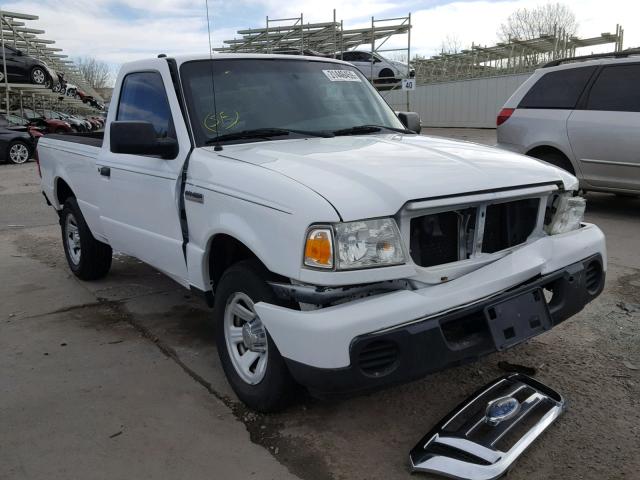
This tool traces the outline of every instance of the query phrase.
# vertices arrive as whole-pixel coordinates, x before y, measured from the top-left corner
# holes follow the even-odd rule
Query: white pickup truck
[[[515,345],[549,329],[578,312],[603,290],[606,266],[605,238],[598,227],[583,222],[584,200],[577,195],[578,182],[572,175],[538,160],[476,144],[417,135],[419,120],[415,114],[394,112],[356,68],[344,62],[325,58],[269,55],[217,55],[151,59],[125,64],[118,76],[104,134],[52,135],[41,138],[38,149],[43,193],[59,214],[64,248],[70,268],[80,279],[93,280],[108,274],[113,249],[138,258],[203,296],[212,307],[218,352],[228,380],[240,399],[255,410],[270,411],[284,406],[300,383],[316,394],[355,393],[405,381]]]

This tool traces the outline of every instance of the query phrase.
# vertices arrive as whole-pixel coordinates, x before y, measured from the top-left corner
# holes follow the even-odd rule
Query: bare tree
[[[533,8],[521,8],[512,13],[507,19],[506,22],[501,24],[498,30],[498,36],[502,42],[507,42],[514,39],[523,40],[527,40],[539,37],[543,35],[549,35],[562,33],[571,36],[577,32],[578,24],[576,17],[572,10],[564,4],[558,3],[554,4],[550,3]]]
[[[447,35],[441,44],[441,54],[452,54],[459,53],[461,49],[461,42],[457,35]]]
[[[111,66],[105,62],[96,59],[92,57],[82,57],[75,60],[75,63],[81,73],[89,85],[94,88],[103,88],[111,86],[113,79],[113,70]]]

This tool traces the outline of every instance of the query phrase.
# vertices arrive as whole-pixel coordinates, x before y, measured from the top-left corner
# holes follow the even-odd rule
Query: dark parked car
[[[27,162],[32,156],[35,145],[35,140],[27,131],[27,127],[11,127],[4,115],[0,115],[0,162],[8,162],[16,164],[21,164]]]
[[[46,127],[38,127],[34,125],[27,119],[15,113],[7,114],[0,115],[0,118],[2,118],[7,122],[9,127],[13,130],[20,131],[27,131],[30,135],[36,139],[44,135],[47,131]],[[25,127],[23,128],[14,128],[16,127]]]
[[[52,86],[52,79],[58,79],[57,73],[51,69],[42,61],[36,58],[23,54],[23,52],[5,44],[4,51],[0,46],[0,62],[2,62],[3,57],[6,58],[6,64],[8,81],[12,83],[32,83],[38,85],[43,85],[49,88]],[[0,82],[4,82],[4,71],[0,72]]]

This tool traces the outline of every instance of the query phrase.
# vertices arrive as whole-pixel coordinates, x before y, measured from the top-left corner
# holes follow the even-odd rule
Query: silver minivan
[[[569,171],[578,177],[582,188],[587,191],[604,191],[625,195],[640,195],[640,55],[629,53],[594,59],[569,59],[570,63],[555,61],[535,71],[507,101],[497,118],[497,138],[499,147],[538,158]]]

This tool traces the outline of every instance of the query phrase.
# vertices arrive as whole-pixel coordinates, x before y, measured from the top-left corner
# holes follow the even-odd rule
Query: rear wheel
[[[267,271],[257,261],[242,261],[232,266],[222,275],[215,294],[214,316],[216,341],[221,362],[228,380],[239,399],[252,409],[262,412],[270,412],[280,410],[290,402],[295,392],[296,386],[281,355],[255,310],[254,305],[262,301],[274,304],[280,303],[266,281]]]
[[[69,267],[76,276],[84,280],[94,280],[104,277],[109,271],[112,260],[112,250],[110,246],[95,239],[86,223],[75,198],[67,199],[61,212],[60,217],[63,245]]]
[[[24,142],[19,140],[15,140],[10,143],[7,149],[6,157],[8,161],[14,164],[22,164],[27,162],[31,155],[31,149],[28,144]]]
[[[385,68],[381,70],[379,76],[381,78],[393,78],[394,76],[394,74],[392,70],[387,68]]]

